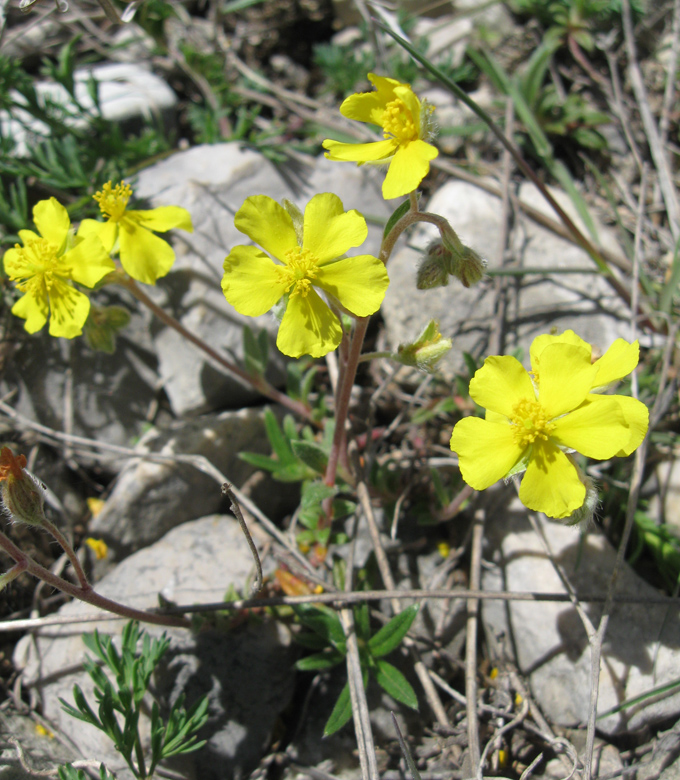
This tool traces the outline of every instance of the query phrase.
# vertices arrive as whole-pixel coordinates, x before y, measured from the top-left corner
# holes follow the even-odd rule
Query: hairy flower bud
[[[417,289],[421,290],[447,286],[449,282],[449,272],[448,268],[449,264],[448,254],[441,241],[436,239],[428,246],[417,270],[416,283]]]
[[[457,264],[452,272],[461,282],[466,289],[479,282],[484,276],[486,265],[485,261],[475,251],[469,247],[464,247],[464,251],[460,257]]]
[[[586,493],[584,501],[581,507],[580,507],[568,517],[560,521],[566,525],[570,526],[574,526],[578,525],[584,532],[592,521],[599,502],[599,496],[596,484],[593,480],[578,469],[579,475],[586,488]]]
[[[27,463],[25,456],[21,455],[15,457],[9,448],[3,447],[0,453],[0,494],[7,510],[15,521],[40,526],[44,524],[45,518],[43,510],[44,494],[39,484],[24,469]]]

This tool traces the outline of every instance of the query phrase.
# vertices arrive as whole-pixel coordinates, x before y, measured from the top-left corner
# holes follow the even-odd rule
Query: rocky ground
[[[105,292],[107,303],[130,307],[131,324],[118,335],[115,354],[94,352],[84,341],[28,337],[9,313],[11,284],[5,284],[0,401],[2,441],[29,457],[29,468],[46,484],[49,515],[73,537],[100,593],[131,606],[210,604],[247,593],[254,569],[246,542],[203,458],[256,505],[246,516],[263,559],[267,596],[282,595],[280,571],[292,572],[299,582],[333,588],[332,562],[351,560],[371,588],[383,587],[366,518],[374,514],[397,590],[448,591],[445,598],[424,598],[407,646],[390,656],[418,691],[419,710],[415,713],[372,686],[368,696],[379,773],[390,780],[408,775],[389,715],[394,711],[424,780],[475,777],[468,724],[476,716],[486,777],[582,777],[591,686],[591,648],[616,557],[630,485],[642,475],[640,511],[667,536],[637,532],[621,570],[603,647],[593,777],[680,777],[680,640],[677,603],[666,600],[678,575],[677,391],[674,304],[680,222],[663,175],[677,191],[678,105],[667,70],[678,65],[680,7],[667,4],[639,13],[635,32],[648,110],[661,137],[662,159],[646,124],[620,22],[596,31],[597,48],[576,47],[584,61],[561,54],[546,81],[585,96],[610,119],[597,128],[606,144],[595,152],[574,142],[576,123],[552,140],[557,158],[568,168],[593,224],[529,149],[521,118],[466,51],[488,47],[510,76],[519,78],[546,25],[517,6],[457,2],[412,18],[409,35],[429,40],[428,56],[452,69],[467,65],[466,90],[522,143],[564,210],[599,246],[620,287],[616,289],[565,231],[537,188],[524,180],[488,130],[460,103],[416,69],[405,77],[437,106],[441,154],[423,188],[423,206],[448,218],[462,239],[486,258],[490,274],[477,286],[416,290],[416,263],[433,235],[426,228],[412,231],[389,260],[390,289],[369,336],[370,348],[385,352],[415,337],[432,317],[455,345],[433,376],[378,358],[359,374],[351,417],[365,461],[370,500],[345,524],[356,545],[336,539],[325,564],[303,556],[295,539],[299,486],[275,480],[238,457],[243,452],[270,454],[262,398],[122,294]],[[407,59],[385,38],[366,33],[364,3],[291,2],[178,5],[147,0],[131,25],[113,26],[94,3],[75,4],[65,13],[37,4],[28,16],[8,6],[0,53],[36,77],[39,57],[54,57],[75,35],[77,100],[85,104],[92,62],[105,117],[132,134],[144,116],[163,123],[171,143],[130,172],[137,195],[151,207],[173,203],[191,211],[195,233],[174,235],[176,266],[150,293],[155,301],[213,347],[243,362],[243,318],[227,305],[219,286],[225,254],[244,238],[233,226],[233,215],[249,194],[306,203],[315,193],[331,191],[370,218],[366,253],[378,253],[384,223],[395,207],[381,197],[382,172],[326,161],[319,141],[336,133],[358,132],[337,113],[345,82],[377,46],[384,67],[406,71]],[[602,352],[617,338],[639,338],[643,355],[638,387],[642,400],[659,410],[646,464],[596,469],[605,497],[596,521],[583,535],[526,511],[511,484],[473,495],[465,490],[448,444],[454,422],[475,406],[465,392],[471,369],[489,354],[527,354],[534,336],[570,327]],[[169,630],[172,645],[155,681],[155,694],[165,706],[184,691],[189,702],[210,697],[204,749],[167,765],[167,777],[205,778],[360,777],[353,726],[322,740],[323,728],[347,676],[344,666],[313,676],[292,669],[305,650],[294,641],[300,627],[289,613],[253,609],[204,617],[199,631]],[[92,690],[82,666],[82,631],[121,632],[121,621],[108,619],[23,575],[0,593],[0,780],[28,777],[68,760],[97,759],[123,778],[131,777],[109,742],[61,710],[75,683]],[[13,525],[6,532],[41,564],[62,571],[65,564],[42,533]],[[270,334],[269,381],[282,388],[292,366],[274,347],[277,323],[266,314],[254,324]],[[0,120],[18,158],[29,156],[36,128],[10,114]],[[61,192],[75,208],[76,194],[36,175],[26,178],[30,202]],[[313,396],[329,395],[335,369],[333,362],[318,361]],[[109,555],[97,561],[83,539],[104,539]],[[472,600],[455,595],[477,585],[498,599]],[[392,614],[386,599],[372,603],[375,626]],[[550,599],[512,600],[511,593],[554,594]],[[471,674],[478,684],[477,702],[467,701]],[[434,687],[425,693],[417,674],[424,669]],[[15,168],[6,162],[0,174],[6,187]],[[479,603],[479,632],[471,634]],[[8,740],[16,735],[26,756]]]

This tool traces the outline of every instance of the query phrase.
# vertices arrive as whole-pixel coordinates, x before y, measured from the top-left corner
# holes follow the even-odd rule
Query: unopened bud
[[[24,469],[27,463],[25,456],[20,455],[16,458],[8,447],[3,447],[0,453],[0,492],[4,505],[15,521],[40,526],[44,524],[45,518],[43,509],[44,501],[44,493],[39,484]]]
[[[400,345],[394,358],[403,365],[412,366],[427,372],[433,371],[437,363],[452,347],[451,339],[443,339],[439,329],[439,323],[435,320],[431,320],[418,337],[414,343]]]
[[[417,289],[425,290],[440,287],[447,286],[449,282],[449,260],[447,251],[440,240],[434,240],[427,248],[419,266],[417,271],[416,282]]]
[[[452,274],[456,276],[466,288],[478,283],[483,277],[485,272],[486,264],[479,254],[469,247],[464,247],[464,251],[458,259],[457,264],[453,267]]]

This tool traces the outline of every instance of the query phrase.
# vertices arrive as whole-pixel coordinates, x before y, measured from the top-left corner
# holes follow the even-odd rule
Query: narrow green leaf
[[[383,235],[383,238],[386,238],[400,219],[409,211],[411,206],[410,199],[407,199],[399,205],[392,214],[386,223]]]
[[[415,710],[418,710],[418,702],[415,692],[410,684],[397,668],[380,658],[377,662],[377,668],[375,674],[376,680],[381,687],[393,698],[398,701]]]
[[[324,736],[329,736],[336,732],[346,724],[352,716],[352,708],[349,687],[349,683],[346,683],[341,692],[330,716],[324,728]]]
[[[414,604],[396,615],[369,640],[368,646],[370,654],[375,658],[379,658],[386,655],[394,650],[400,643],[410,628],[419,610],[419,604]]]
[[[354,607],[354,618],[357,637],[365,641],[369,641],[370,635],[370,616],[368,604],[365,602]]]
[[[286,464],[294,462],[295,458],[292,451],[289,440],[281,429],[275,416],[269,407],[265,407],[264,420],[266,432],[274,452],[282,464]]]
[[[321,446],[315,443],[301,440],[296,440],[291,442],[293,453],[304,463],[318,473],[324,474],[328,463],[328,455]]]
[[[336,650],[329,652],[316,653],[301,659],[296,662],[295,666],[298,671],[311,671],[326,670],[335,666],[344,660],[344,656]]]
[[[332,609],[324,606],[316,606],[309,604],[292,605],[293,610],[303,624],[319,635],[341,652],[344,653],[346,648],[344,632],[338,616]]]
[[[265,470],[273,473],[281,469],[281,462],[270,457],[256,453],[243,452],[238,454],[238,457],[245,462],[259,469]]]

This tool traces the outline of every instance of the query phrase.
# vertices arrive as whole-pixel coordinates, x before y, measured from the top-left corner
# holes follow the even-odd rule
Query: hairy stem
[[[132,620],[166,626],[190,628],[191,622],[182,617],[167,616],[135,609],[118,603],[96,593],[88,582],[86,587],[75,585],[63,579],[37,563],[17,547],[4,533],[0,532],[0,547],[6,551],[10,557],[26,571],[55,588],[73,597],[99,608]]]

